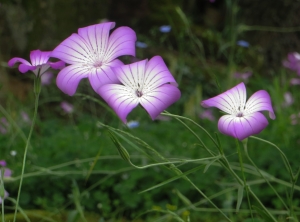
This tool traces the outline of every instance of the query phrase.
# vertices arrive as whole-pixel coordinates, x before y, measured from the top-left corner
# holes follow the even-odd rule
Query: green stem
[[[264,176],[256,165],[253,161],[249,155],[247,148],[247,146],[244,146],[245,153],[247,158],[255,168],[259,174],[266,182],[271,188],[274,192],[278,198],[282,203],[287,210],[288,212],[289,210],[287,206],[281,197],[276,190],[271,184],[268,179]]]
[[[3,197],[2,194],[1,193],[0,198],[2,199],[1,208],[2,206],[2,221],[5,222],[4,213],[4,198],[5,194],[4,185],[3,186],[4,182],[3,180],[4,170],[2,169],[0,169],[0,184],[1,188],[0,189],[4,188],[3,189],[1,192],[2,193],[3,190]]]
[[[294,180],[295,182],[295,178],[292,172],[292,169],[286,156],[281,150],[281,149],[274,144],[268,141],[254,136],[250,136],[250,138],[252,138],[266,143],[276,148],[279,152],[280,153],[286,168],[287,168],[288,171],[290,175],[292,183],[293,183]]]
[[[13,222],[14,222],[16,221],[16,217],[19,205],[19,202],[21,191],[23,180],[26,162],[27,153],[28,151],[28,147],[30,146],[30,142],[32,134],[34,129],[35,123],[37,116],[38,106],[40,91],[40,76],[38,75],[35,79],[34,87],[35,99],[34,113],[30,130],[27,140],[24,153],[23,160],[21,175],[18,192],[16,203],[15,213],[14,214],[14,218]]]
[[[246,191],[247,196],[248,204],[251,214],[252,222],[253,220],[253,214],[250,200],[249,195],[249,191],[244,171],[243,161],[241,152],[239,144],[239,142],[236,138],[237,150],[239,158],[240,165],[243,179],[244,185],[244,187]],[[245,139],[243,142],[244,147],[247,147],[247,143],[248,139]]]

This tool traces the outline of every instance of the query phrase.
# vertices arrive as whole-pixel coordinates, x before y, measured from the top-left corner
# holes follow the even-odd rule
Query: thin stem
[[[260,205],[268,215],[274,222],[278,222],[277,221],[274,217],[263,204],[253,191],[249,188],[249,191],[250,193]]]
[[[287,210],[288,212],[289,210],[287,206],[281,197],[276,190],[271,184],[268,179],[264,176],[256,165],[253,161],[249,155],[248,150],[246,145],[246,147],[244,146],[245,153],[247,158],[255,168],[259,174],[266,182],[271,188],[274,192],[278,198],[282,203]]]
[[[21,175],[18,192],[16,203],[16,206],[14,216],[14,222],[16,221],[16,217],[19,205],[19,201],[21,192],[22,185],[24,174],[26,162],[27,153],[28,151],[28,147],[30,146],[30,142],[33,131],[34,128],[37,115],[39,99],[40,91],[40,79],[39,74],[37,78],[35,78],[35,100],[34,113],[30,130],[27,140],[24,153],[23,160]],[[37,89],[39,90],[36,90]]]
[[[278,150],[281,155],[281,156],[283,159],[283,161],[290,175],[292,183],[294,180],[295,182],[295,178],[292,172],[292,169],[286,156],[281,150],[281,149],[274,144],[268,141],[254,136],[250,136],[250,138],[252,138],[266,143],[274,147]]]
[[[4,213],[4,198],[5,194],[4,185],[3,185],[4,183],[3,179],[4,171],[3,169],[0,169],[0,185],[1,193],[2,193],[3,190],[3,197],[2,194],[0,196],[1,200],[2,200],[1,204],[2,208],[2,221],[5,222]]]
[[[251,214],[252,222],[253,220],[253,214],[250,200],[249,195],[248,185],[247,184],[245,175],[244,170],[244,168],[242,156],[239,144],[239,142],[236,138],[237,150],[239,158],[240,165],[243,179],[244,185],[244,189],[245,187],[248,203],[248,204]],[[244,147],[247,147],[247,140],[246,138],[243,142]]]

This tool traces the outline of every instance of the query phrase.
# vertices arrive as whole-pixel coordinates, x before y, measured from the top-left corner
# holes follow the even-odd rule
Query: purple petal
[[[18,69],[20,69],[18,70],[22,73],[25,73],[30,70],[32,71],[36,70],[37,67],[35,66],[23,64],[20,64]]]
[[[77,65],[70,65],[61,70],[58,75],[56,81],[58,88],[62,90],[65,93],[71,96],[75,93],[79,83],[82,78],[87,78],[90,71],[88,67],[84,67]]]
[[[113,70],[117,77],[120,81],[122,83],[127,87],[133,89],[139,88],[138,85],[139,84],[144,85],[145,68],[146,66],[147,60],[141,60],[143,61],[136,62],[128,65],[124,65],[116,68],[113,68]]]
[[[138,97],[135,97],[131,89],[121,85],[113,84],[108,84],[99,88],[98,92],[101,97],[108,103],[110,107],[112,107],[121,120],[125,123],[127,122],[126,118],[129,113],[138,105]]]
[[[23,64],[31,66],[31,64],[29,62],[22,58],[15,57],[15,58],[10,59],[8,62],[8,66],[12,67],[13,65],[14,67],[15,63],[19,62]]]
[[[91,65],[93,61],[94,56],[94,52],[90,45],[86,41],[84,38],[77,34],[73,34],[70,36],[61,43],[52,51],[51,56],[59,59],[69,64],[77,64],[79,63],[87,65]]]
[[[246,104],[246,111],[245,113],[246,115],[252,113],[260,111],[269,111],[269,115],[271,119],[275,119],[276,118],[272,107],[271,100],[271,99],[268,93],[264,90],[259,90],[251,96],[248,100]]]
[[[31,64],[34,66],[42,65],[47,63],[49,59],[51,52],[52,51],[47,51],[43,52],[39,50],[34,50],[30,52],[30,56]]]
[[[119,60],[116,59],[116,60],[101,66],[101,67],[96,69],[96,68],[90,70],[90,73],[88,77],[91,85],[95,92],[98,92],[98,89],[102,86],[106,84],[120,83],[120,82],[116,75],[111,68],[112,67],[118,67],[123,65],[123,63]]]
[[[109,34],[111,29],[115,27],[115,23],[113,22],[107,22],[105,23],[104,23],[93,25],[78,29],[78,34],[86,41],[89,46],[93,51],[95,53],[100,57],[97,58],[101,61],[105,60],[104,59],[104,55],[106,57],[105,53],[108,47],[109,41]],[[109,61],[111,60],[106,60]]]
[[[56,61],[58,62],[49,62],[49,66],[50,65],[52,69],[61,69],[65,67],[65,62],[61,61]]]
[[[141,105],[144,107],[149,114],[153,120],[163,111],[172,104],[179,99],[181,95],[180,90],[176,87],[172,85],[168,84],[165,84],[154,90],[142,96],[140,100]]]
[[[231,136],[240,140],[242,140],[252,135],[260,133],[268,124],[268,122],[265,116],[259,112],[258,112],[242,117],[237,117],[230,115],[225,115],[221,117],[218,123],[218,127],[221,133]]]
[[[157,87],[166,83],[170,83],[175,86],[179,86],[178,85],[163,60],[160,56],[155,56],[151,58],[147,64],[146,68],[145,79],[145,86],[146,84],[149,89],[153,89]]]
[[[120,56],[126,55],[130,55],[135,56],[135,47],[136,35],[134,31],[131,28],[127,27],[120,27],[115,30],[112,33],[109,38],[108,45],[105,57],[105,61],[110,61]]]
[[[244,107],[246,100],[246,89],[244,84],[243,82],[232,88],[221,94],[210,99],[205,100],[201,102],[201,105],[206,108],[211,107],[216,107],[225,112],[229,114],[235,114],[240,108]]]
[[[6,161],[4,160],[0,160],[0,166],[6,166]]]
[[[11,177],[12,171],[10,169],[6,168],[4,168],[4,177]]]

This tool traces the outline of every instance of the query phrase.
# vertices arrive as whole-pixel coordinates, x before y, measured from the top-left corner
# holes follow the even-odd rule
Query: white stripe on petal
[[[56,81],[58,88],[59,88],[65,93],[71,96],[74,95],[75,92],[81,79],[84,78],[88,77],[88,72],[90,71],[86,68],[81,66],[75,65],[70,65],[61,70],[58,75]]]
[[[101,97],[110,105],[117,114],[121,120],[125,123],[127,122],[126,118],[129,113],[138,105],[139,101],[138,97],[135,97],[134,94],[131,89],[129,89],[126,87],[121,85],[113,84],[108,84],[99,88],[98,92]]]
[[[244,83],[241,83],[236,86],[219,95],[209,99],[202,101],[201,105],[205,107],[216,107],[227,113],[235,116],[241,111],[243,111],[245,105],[246,99],[246,89]]]
[[[275,115],[272,107],[271,100],[271,99],[268,93],[264,90],[259,90],[251,96],[248,100],[246,104],[246,110],[245,114],[249,114],[260,111],[269,111],[269,115],[271,119],[275,119]]]

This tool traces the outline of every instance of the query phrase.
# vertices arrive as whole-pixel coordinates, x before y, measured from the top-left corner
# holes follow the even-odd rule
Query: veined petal
[[[78,33],[88,44],[95,54],[97,60],[103,61],[109,42],[109,34],[111,29],[115,27],[115,22],[106,22],[99,24],[93,25],[78,29]]]
[[[268,124],[268,122],[266,118],[263,114],[259,112],[256,112],[249,115],[241,117],[237,117],[230,115],[225,115],[221,117],[218,123],[218,127],[221,133],[231,136],[240,140],[242,140],[252,135],[260,133]]]
[[[137,106],[139,102],[137,97],[134,96],[134,92],[130,89],[124,86],[115,84],[108,84],[99,88],[98,93],[113,109],[122,121],[125,123],[127,122],[126,118],[129,113]]]
[[[8,66],[12,67],[13,65],[14,67],[15,63],[19,62],[26,65],[31,66],[31,64],[26,60],[22,58],[16,57],[13,58],[8,61]]]
[[[139,88],[143,88],[143,84],[144,80],[146,63],[147,63],[147,59],[145,60],[139,61],[131,64],[118,67],[113,69],[117,77],[120,81],[123,84],[127,87],[132,89],[135,90]]]
[[[107,50],[105,56],[105,61],[110,61],[120,56],[126,55],[130,55],[135,56],[135,43],[137,38],[135,33],[131,28],[127,27],[119,27],[111,33],[110,37],[109,37]]]
[[[30,56],[31,64],[34,66],[42,65],[47,63],[49,59],[51,52],[52,51],[47,51],[43,52],[39,50],[34,50],[30,52]]]
[[[202,101],[201,104],[204,107],[216,107],[225,112],[229,114],[235,115],[241,110],[243,110],[246,102],[246,89],[244,84],[243,82],[219,95],[209,99]]]
[[[25,64],[20,64],[18,68],[21,73],[25,73],[30,70],[32,71],[36,69],[38,67],[34,66]]]
[[[61,43],[52,51],[51,56],[52,57],[57,58],[69,64],[78,64],[78,63],[91,65],[94,61],[94,52],[90,45],[89,44],[83,37],[77,34],[73,34],[70,36]]]
[[[89,72],[89,68],[88,67],[84,67],[77,65],[70,65],[61,70],[58,74],[56,81],[58,88],[62,90],[65,93],[71,96],[75,93],[79,83],[82,78],[84,78],[88,77]]]
[[[123,63],[119,60],[114,60],[113,62],[103,65],[99,68],[92,68],[90,72],[88,77],[91,85],[95,92],[98,92],[98,89],[102,86],[106,84],[120,83],[120,82],[116,75],[113,71],[111,67],[117,66],[116,67],[123,65]]]
[[[169,106],[179,99],[181,95],[180,90],[175,86],[169,84],[165,84],[142,96],[140,100],[141,105],[144,107],[149,114],[153,120],[163,111]]]
[[[156,88],[161,85],[168,83],[170,83],[175,86],[179,86],[178,85],[163,60],[162,57],[158,56],[153,56],[148,62],[146,66],[146,69],[144,83],[150,91]]]
[[[275,119],[276,118],[272,107],[270,95],[264,90],[260,90],[256,92],[247,100],[246,107],[244,114],[245,113],[246,115],[249,114],[260,111],[269,111],[269,115],[271,119]]]

